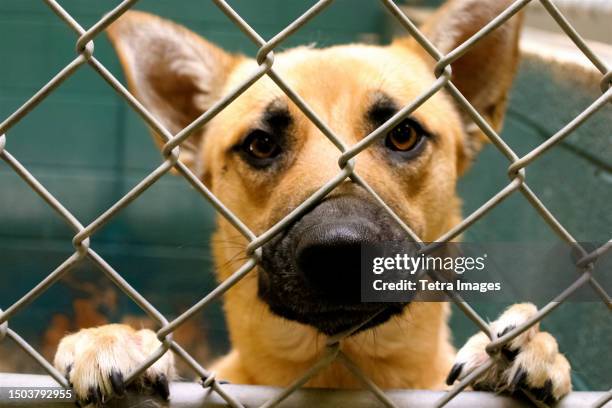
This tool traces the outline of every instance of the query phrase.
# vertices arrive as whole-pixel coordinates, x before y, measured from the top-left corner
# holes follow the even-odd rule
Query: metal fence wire
[[[159,325],[157,336],[163,345],[124,379],[129,384],[170,349],[202,378],[203,387],[208,387],[232,407],[243,407],[242,403],[219,383],[214,374],[203,367],[173,339],[173,333],[180,325],[200,312],[254,269],[261,255],[261,247],[314,204],[322,199],[347,178],[366,189],[392,216],[415,242],[423,242],[354,170],[358,154],[365,149],[436,93],[445,89],[508,160],[508,184],[457,225],[438,238],[435,242],[447,242],[460,234],[512,194],[520,192],[559,237],[582,254],[576,265],[579,277],[528,321],[499,337],[473,309],[456,294],[449,293],[451,299],[491,340],[487,347],[488,361],[468,374],[436,402],[435,406],[443,406],[454,398],[496,362],[503,346],[551,313],[579,288],[588,283],[608,307],[612,308],[611,298],[592,276],[594,262],[612,248],[612,239],[592,252],[586,251],[545,206],[526,182],[526,168],[568,136],[612,99],[612,70],[589,47],[551,0],[538,0],[573,42],[602,75],[601,82],[602,95],[564,127],[523,157],[519,157],[500,137],[458,90],[451,80],[452,64],[478,42],[530,3],[530,0],[518,0],[454,50],[445,55],[441,54],[392,0],[379,0],[387,11],[397,19],[406,30],[437,62],[435,67],[436,81],[424,92],[385,123],[355,145],[347,147],[295,91],[287,84],[274,68],[274,50],[290,36],[330,5],[334,0],[320,0],[267,42],[224,0],[212,1],[259,49],[256,58],[258,66],[249,77],[183,130],[173,135],[118,81],[94,55],[94,41],[110,24],[133,6],[139,0],[125,0],[86,30],[56,0],[44,0],[47,6],[75,32],[77,56],[27,101],[0,124],[0,156],[75,232],[73,239],[74,253],[26,294],[0,314],[0,339],[9,338],[38,362],[62,387],[69,387],[67,380],[44,357],[8,326],[8,321],[81,261],[88,258]],[[300,205],[263,234],[256,235],[235,215],[178,159],[182,142],[216,115],[265,74],[272,79],[295,104],[339,150],[338,173]],[[8,150],[7,135],[10,129],[78,70],[87,65],[97,72],[165,142],[162,152],[162,163],[119,200],[88,225],[84,225],[61,204]],[[250,242],[245,251],[249,259],[228,278],[193,306],[170,322],[91,247],[91,237],[112,218],[173,168],[179,173],[224,217]],[[372,382],[339,348],[339,342],[359,328],[354,328],[328,339],[323,357],[297,380],[262,405],[266,407],[276,406],[334,360],[342,362],[385,406],[396,407],[394,401]],[[608,391],[595,403],[601,407],[612,398],[612,391]]]

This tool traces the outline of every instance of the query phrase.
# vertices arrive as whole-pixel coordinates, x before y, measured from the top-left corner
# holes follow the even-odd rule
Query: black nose
[[[360,275],[361,245],[368,242],[372,242],[371,229],[363,223],[344,223],[326,223],[313,226],[304,231],[297,244],[295,257],[298,270],[312,290],[323,295],[331,301],[356,303],[360,303]]]

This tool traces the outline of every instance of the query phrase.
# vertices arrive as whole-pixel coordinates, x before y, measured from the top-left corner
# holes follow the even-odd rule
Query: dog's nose
[[[304,231],[297,244],[295,255],[297,268],[311,288],[320,294],[329,295],[329,299],[342,302],[360,302],[360,273],[361,245],[371,241],[369,228],[360,223],[340,223],[334,224],[326,223],[313,226]]]

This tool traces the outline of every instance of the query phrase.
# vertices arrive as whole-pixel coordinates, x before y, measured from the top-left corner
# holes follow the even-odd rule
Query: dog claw
[[[533,395],[537,400],[545,402],[547,404],[552,404],[555,400],[553,393],[553,385],[551,380],[547,380],[543,387],[530,389],[530,390]]]
[[[94,387],[90,387],[88,391],[87,397],[83,400],[82,401],[83,405],[87,406],[90,404],[97,404],[96,397],[96,395]]]
[[[454,364],[449,373],[446,380],[446,384],[450,386],[451,385],[452,385],[459,376],[460,375],[464,365],[464,363],[456,363],[458,364]]]
[[[67,381],[70,381],[70,374],[73,367],[73,363],[71,363],[67,365],[65,369],[65,373],[64,375]],[[72,384],[71,385],[72,387]]]
[[[501,350],[502,354],[506,357],[507,360],[511,362],[515,359],[519,352],[519,348],[514,349],[510,348],[509,344],[508,342]],[[497,333],[498,338],[503,336],[509,332],[516,328],[516,326],[514,325],[509,325],[504,328],[501,332]]]
[[[89,390],[87,398],[85,401],[85,405],[93,404],[96,406],[101,405],[99,404],[104,404],[105,400],[104,396],[103,396],[100,388],[99,387],[93,388],[95,387],[91,387]]]
[[[502,353],[506,358],[509,362],[513,362],[516,358],[520,350],[519,348],[513,349],[509,348],[508,346],[504,346],[501,350]]]
[[[114,370],[113,370],[110,375],[110,381],[113,389],[116,395],[121,396],[125,395],[125,385],[123,380],[123,376],[121,372]]]
[[[516,390],[518,386],[524,384],[527,377],[527,372],[520,368],[519,368],[512,379],[509,385],[510,390],[512,391]]]
[[[153,384],[153,387],[158,394],[165,400],[168,400],[170,392],[169,391],[169,385],[168,380],[165,374],[159,374]]]
[[[516,326],[514,325],[507,325],[502,331],[497,334],[497,337],[501,337],[503,336],[512,330],[515,329]]]
[[[106,397],[102,392],[101,388],[99,387],[98,386],[96,390],[97,392],[97,398],[100,403],[103,404],[106,402]]]

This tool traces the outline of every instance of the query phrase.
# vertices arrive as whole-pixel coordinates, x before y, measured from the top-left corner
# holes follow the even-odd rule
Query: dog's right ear
[[[136,98],[174,135],[188,125],[208,109],[216,100],[220,99],[222,90],[230,72],[241,57],[232,55],[209,43],[196,34],[177,24],[147,13],[136,11],[128,11],[106,30],[110,40],[117,52],[125,73],[129,88]],[[201,165],[198,153],[203,130],[195,133],[181,145],[180,160],[201,175]],[[159,136],[154,135],[159,147],[163,146],[163,141]]]

